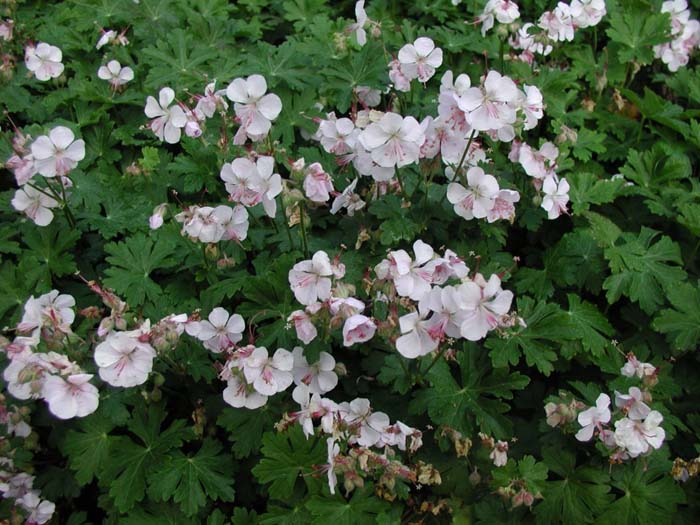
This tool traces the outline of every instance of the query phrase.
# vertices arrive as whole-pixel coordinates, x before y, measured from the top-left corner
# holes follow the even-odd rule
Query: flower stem
[[[299,203],[300,221],[300,228],[301,234],[304,253],[306,258],[309,259],[309,252],[308,248],[306,228],[304,220],[304,207],[303,203]]]
[[[402,180],[398,166],[395,166],[395,172],[401,191],[403,197],[406,201],[410,201],[409,197],[408,196],[405,191],[404,185]]]
[[[476,136],[476,131],[472,130],[468,141],[463,154],[456,169],[455,174],[461,178],[466,188],[468,185],[465,176],[461,173],[461,169],[463,165],[474,137]]]
[[[427,369],[421,372],[421,382],[427,375],[427,374],[443,355],[444,351],[444,348],[439,350],[429,365]]]

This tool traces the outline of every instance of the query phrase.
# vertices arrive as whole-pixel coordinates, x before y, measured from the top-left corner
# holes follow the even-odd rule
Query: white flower
[[[35,46],[28,46],[25,51],[25,64],[28,70],[34,73],[35,77],[41,81],[46,81],[50,79],[59,77],[64,72],[64,65],[61,63],[62,59],[62,52],[58,47],[42,42]]]
[[[42,525],[48,522],[53,516],[55,509],[55,504],[51,501],[39,499],[38,491],[31,490],[15,501],[29,514],[24,522],[28,525]]]
[[[633,355],[629,355],[627,361],[620,371],[621,374],[626,377],[631,377],[636,376],[641,379],[655,375],[657,371],[655,367],[649,363],[641,362]]]
[[[261,202],[268,216],[274,218],[276,211],[276,204],[275,197],[282,192],[282,181],[279,174],[274,173],[274,158],[267,156],[259,156],[255,163],[247,158],[237,158],[231,163],[224,163],[220,173],[220,178],[225,182],[225,186],[233,201],[251,207]]]
[[[515,215],[515,208],[514,203],[520,201],[520,194],[514,190],[503,189],[497,193],[494,199],[494,206],[487,214],[487,221],[490,223],[500,219],[512,220]]]
[[[484,36],[488,30],[492,28],[494,24],[494,18],[503,24],[510,24],[520,17],[519,9],[515,2],[508,0],[489,0],[486,5],[482,14],[479,19],[482,23],[482,36]]]
[[[327,473],[329,488],[331,495],[335,495],[335,488],[337,484],[337,477],[334,471],[335,463],[335,457],[340,453],[339,445],[335,442],[335,438],[329,437],[327,440]]]
[[[36,224],[39,226],[46,226],[52,222],[55,214],[50,210],[59,206],[59,202],[53,198],[30,186],[26,185],[22,188],[17,190],[11,202],[12,206],[18,211],[22,212]]]
[[[332,355],[326,352],[320,352],[318,361],[312,365],[309,365],[304,355],[302,347],[295,347],[292,353],[294,360],[293,376],[295,385],[305,385],[310,393],[315,394],[324,394],[331,391],[337,386],[338,378],[335,371],[336,362]]]
[[[513,124],[516,120],[516,104],[520,97],[520,93],[514,81],[493,70],[487,74],[483,84],[483,88],[473,87],[468,89],[459,96],[455,95],[459,108],[465,112],[467,121],[474,129],[479,131],[498,130],[504,126]]]
[[[61,294],[56,290],[51,291],[35,299],[32,295],[26,302],[24,308],[24,313],[21,321],[17,327],[18,331],[24,333],[33,331],[33,336],[39,336],[39,328],[46,326],[55,328],[66,333],[70,333],[70,327],[76,317],[73,308],[75,305],[75,300],[71,295],[65,294]]]
[[[418,78],[420,82],[426,83],[435,73],[435,69],[441,66],[443,59],[443,54],[441,48],[436,48],[433,40],[427,37],[420,37],[412,44],[407,44],[402,47],[398,54],[398,59],[401,64],[402,71],[409,79]]]
[[[418,161],[420,154],[420,148],[426,138],[419,123],[412,117],[403,117],[395,113],[388,112],[383,115],[379,122],[370,124],[359,136],[359,140],[366,149],[371,152],[371,159],[382,167],[401,167]]]
[[[102,32],[102,33],[96,45],[96,49],[98,50],[109,43],[113,41],[117,36],[117,32],[114,30],[109,30]]]
[[[228,109],[228,104],[224,98],[220,95],[225,94],[225,90],[216,91],[215,87],[216,81],[207,84],[205,88],[203,96],[198,96],[197,103],[194,112],[200,120],[204,120],[204,118],[212,118],[219,107],[224,110]]]
[[[246,381],[254,387],[257,392],[265,396],[270,396],[283,391],[291,385],[293,381],[293,376],[292,372],[294,365],[294,358],[291,352],[281,348],[276,351],[272,358],[268,358],[268,350],[264,347],[257,347],[250,356],[245,359],[243,368]]]
[[[571,13],[574,24],[577,28],[583,28],[595,26],[599,23],[606,12],[605,0],[572,0],[570,5]]]
[[[242,241],[246,239],[249,226],[248,218],[249,216],[247,210],[242,205],[238,205],[233,208],[223,205],[215,208],[214,213],[219,221],[224,230],[221,240],[229,240]]]
[[[507,442],[499,440],[495,444],[493,449],[489,455],[489,457],[493,462],[494,466],[499,467],[506,466],[508,459],[507,455],[509,447]]]
[[[308,344],[316,338],[318,334],[317,330],[307,313],[302,310],[296,310],[289,315],[287,321],[293,323],[296,332],[297,338],[301,340],[304,344]]]
[[[379,442],[385,429],[390,425],[389,417],[384,413],[371,411],[369,400],[362,398],[358,398],[348,403],[340,404],[347,413],[345,419],[347,423],[352,424],[359,425],[359,436],[350,440],[355,441],[360,445],[367,447],[373,446]]]
[[[568,183],[564,177],[557,182],[555,177],[547,177],[544,181],[542,189],[545,194],[541,206],[548,214],[548,219],[557,219],[562,213],[567,214],[567,204],[569,200],[568,192],[570,188]]]
[[[94,376],[90,374],[73,374],[64,379],[55,375],[48,376],[44,382],[42,396],[48,404],[50,412],[61,419],[69,419],[75,417],[83,417],[92,413],[97,409],[99,402],[98,388],[88,382]]]
[[[327,152],[337,155],[343,155],[351,152],[355,147],[359,132],[352,120],[344,117],[339,119],[332,119],[324,120],[319,124],[320,140],[321,144]]]
[[[609,409],[610,399],[607,394],[601,393],[596,400],[596,406],[588,409],[578,414],[578,422],[582,427],[575,436],[578,441],[588,441],[592,438],[595,428],[601,429],[603,424],[607,424],[611,418],[611,414]]]
[[[129,66],[124,67],[116,60],[112,60],[98,69],[98,78],[109,81],[112,87],[115,89],[134,79],[134,72]]]
[[[226,96],[233,102],[236,115],[240,121],[241,127],[234,138],[234,144],[243,144],[247,137],[254,141],[260,140],[267,135],[271,127],[271,121],[275,120],[282,110],[282,100],[275,94],[267,94],[267,83],[263,76],[255,74],[250,76],[246,79],[236,78],[230,83],[226,90]]]
[[[627,395],[615,391],[615,403],[616,407],[622,409],[631,420],[643,420],[648,416],[651,410],[643,401],[643,395],[640,389],[636,387],[630,387]]]
[[[319,300],[324,301],[330,299],[332,282],[330,277],[333,273],[329,257],[327,253],[323,251],[318,251],[313,255],[312,259],[299,262],[289,271],[288,278],[291,288],[297,300],[304,305],[310,305]]]
[[[399,319],[399,322],[402,335],[396,341],[396,347],[400,354],[405,357],[411,359],[426,355],[435,350],[439,344],[439,338],[436,338],[431,331],[431,325],[430,320],[425,319],[426,312],[419,313],[415,312],[404,315]]]
[[[361,343],[370,340],[375,334],[377,327],[373,320],[366,316],[361,314],[356,314],[349,317],[345,322],[343,328],[343,342],[344,346],[349,347],[356,343]]]
[[[658,425],[663,421],[663,417],[658,411],[652,410],[643,422],[626,418],[620,420],[615,422],[615,429],[614,438],[617,445],[623,448],[633,458],[646,453],[650,451],[650,448],[657,449],[661,447],[665,438],[665,430]]]
[[[44,135],[38,137],[31,145],[31,149],[36,170],[42,175],[46,177],[64,176],[76,167],[77,163],[85,158],[85,143],[82,139],[76,140],[74,134],[69,128],[62,126],[57,126],[50,131],[48,136]]]
[[[348,31],[354,31],[359,45],[364,46],[367,41],[366,32],[364,28],[368,21],[368,18],[364,8],[365,0],[358,0],[355,5],[355,9],[356,23],[351,25],[348,29]]]
[[[268,396],[260,394],[238,376],[234,375],[228,379],[227,386],[223,392],[223,400],[234,408],[239,408],[256,409],[266,404]]]
[[[468,188],[464,188],[461,184],[453,182],[448,185],[447,194],[448,201],[453,204],[455,213],[460,216],[468,220],[475,218],[486,218],[489,212],[495,205],[495,199],[499,191],[498,181],[491,175],[486,174],[482,168],[476,167],[472,167],[467,170],[467,176]]]
[[[245,325],[243,318],[238,314],[230,315],[224,308],[216,307],[211,312],[206,320],[187,324],[186,329],[188,334],[193,336],[203,342],[205,347],[213,352],[218,353],[231,347],[241,340]]]
[[[112,332],[105,340],[96,347],[94,354],[94,359],[99,369],[99,377],[112,386],[127,387],[137,386],[144,383],[151,371],[156,353],[150,344],[139,341],[139,339],[125,332]]]
[[[330,199],[330,193],[334,191],[332,180],[328,173],[326,173],[320,163],[317,162],[310,165],[306,170],[306,174],[303,183],[303,187],[306,197],[313,202],[324,203]]]
[[[456,289],[464,311],[460,328],[462,337],[472,341],[477,341],[485,337],[489,331],[497,327],[502,317],[509,312],[513,297],[513,292],[501,289],[501,279],[493,273],[487,282],[481,274],[476,274],[473,281],[465,282]]]
[[[364,208],[365,204],[361,197],[354,192],[358,182],[356,177],[343,191],[343,192],[337,195],[334,200],[331,207],[331,214],[335,214],[341,209],[346,208],[349,216],[353,216],[354,212]]]
[[[170,87],[160,89],[158,102],[153,96],[148,96],[146,101],[145,112],[146,116],[153,119],[149,124],[150,128],[160,140],[172,144],[179,142],[181,135],[181,130],[187,123],[187,118],[182,108],[178,105],[170,106],[175,98],[175,93]]]

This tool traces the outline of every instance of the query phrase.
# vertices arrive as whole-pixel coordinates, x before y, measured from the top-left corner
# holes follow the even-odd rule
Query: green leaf
[[[571,186],[570,197],[573,207],[574,214],[587,210],[592,205],[598,205],[613,202],[619,194],[621,189],[625,183],[624,179],[620,178],[614,180],[610,179],[600,179],[593,174],[585,172],[575,172],[566,176]]]
[[[660,241],[652,243],[660,233],[642,226],[639,236],[628,232],[622,235],[623,244],[606,248],[604,252],[613,274],[603,282],[603,287],[607,292],[606,296],[609,303],[615,303],[623,294],[638,304],[648,314],[652,314],[664,303],[666,293],[686,279],[686,273],[682,267],[670,264],[683,265],[679,246],[666,236],[661,236]]]
[[[110,254],[106,259],[112,266],[104,271],[107,276],[104,280],[104,284],[123,296],[133,306],[141,305],[146,297],[154,301],[158,300],[162,294],[162,289],[150,276],[157,269],[170,268],[177,264],[177,260],[171,257],[176,254],[174,244],[164,239],[158,239],[154,240],[142,234],[136,234],[123,242],[106,244],[105,251]]]
[[[560,522],[567,525],[573,525],[591,523],[613,499],[610,493],[609,476],[604,469],[590,466],[584,466],[577,468],[575,455],[559,448],[544,448],[542,452],[543,458],[551,473],[556,474],[560,480],[546,482],[543,501],[534,508],[538,523],[543,525]]]
[[[76,479],[80,485],[85,485],[91,482],[95,477],[99,479],[110,455],[111,444],[115,440],[109,434],[115,425],[110,421],[97,415],[93,415],[81,420],[78,426],[80,430],[71,430],[66,433],[62,448],[63,453],[67,455],[70,468],[74,470]]]
[[[548,469],[546,464],[542,462],[537,462],[533,456],[527,455],[517,461],[511,458],[504,467],[494,469],[492,485],[497,488],[508,486],[512,480],[519,480],[524,483],[526,489],[534,495],[541,493],[545,490],[545,481],[547,478]]]
[[[438,361],[427,375],[433,388],[420,390],[410,408],[410,412],[418,414],[426,410],[434,423],[448,426],[468,435],[476,433],[477,429],[501,439],[510,437],[513,423],[502,415],[511,408],[501,399],[513,399],[513,390],[522,390],[530,382],[529,378],[517,372],[511,373],[505,368],[491,368],[481,352],[473,345],[470,346],[457,354],[461,375],[460,383],[453,376],[446,361]]]
[[[228,432],[227,436],[229,440],[233,442],[232,450],[237,458],[244,458],[249,456],[253,453],[257,453],[261,446],[261,439],[264,433],[272,429],[274,425],[274,420],[271,411],[266,406],[256,410],[248,410],[236,409],[225,406],[217,420],[217,424]]]
[[[486,341],[485,346],[490,349],[489,354],[495,367],[502,367],[508,364],[517,365],[522,355],[529,366],[535,366],[545,375],[550,375],[554,368],[553,364],[558,357],[556,351],[561,345],[562,341],[576,339],[571,330],[571,322],[568,315],[557,304],[541,302],[536,305],[533,300],[525,296],[521,296],[517,299],[518,313],[525,319],[526,327],[520,327],[502,337],[489,337]]]
[[[109,494],[114,500],[116,507],[122,512],[128,511],[138,502],[142,500],[145,494],[147,476],[164,461],[168,452],[181,445],[183,441],[191,436],[191,430],[185,428],[185,421],[175,420],[172,425],[161,433],[161,428],[165,415],[162,405],[152,405],[147,409],[142,407],[136,410],[127,428],[140,439],[141,445],[124,436],[115,437],[111,443],[110,454],[104,473],[104,482],[109,485]]]
[[[593,153],[601,154],[606,152],[606,148],[604,144],[608,138],[605,134],[595,132],[586,128],[580,128],[577,132],[577,137],[572,147],[572,154],[579,160],[586,162],[591,160]],[[567,179],[570,177],[567,174]]]
[[[160,468],[149,475],[150,486],[149,495],[163,501],[171,499],[180,504],[185,515],[192,516],[198,512],[200,508],[206,505],[208,499],[226,501],[233,501],[234,495],[232,471],[234,467],[229,456],[220,454],[222,447],[218,442],[212,439],[205,439],[200,449],[195,455],[187,456],[180,451],[176,451],[164,461]]]
[[[307,502],[306,507],[311,511],[313,518],[312,525],[326,525],[330,523],[337,525],[355,525],[363,523],[376,523],[377,515],[387,510],[389,504],[373,495],[369,489],[364,490],[356,490],[349,502],[340,496],[334,497],[328,497],[314,496]]]
[[[599,525],[617,525],[621,524],[638,525],[652,525],[671,524],[678,504],[685,503],[686,498],[684,492],[667,473],[667,469],[654,466],[650,467],[641,462],[635,462],[633,466],[619,466],[614,469],[612,485],[624,494],[608,507],[598,521]]]
[[[314,437],[307,439],[298,425],[283,433],[266,433],[262,439],[262,451],[263,459],[251,470],[255,477],[262,483],[270,483],[269,492],[271,499],[285,500],[291,496],[298,478],[302,478],[308,487],[318,486],[318,481],[310,477],[313,465],[325,463],[326,457],[325,442]]]
[[[586,301],[582,301],[578,295],[574,294],[568,294],[569,309],[568,313],[571,325],[577,337],[585,350],[595,355],[602,355],[610,339],[614,332],[614,328],[600,312],[596,306]]]
[[[653,322],[654,329],[667,335],[676,350],[688,350],[697,346],[700,341],[700,288],[689,283],[682,283],[668,289],[667,296],[674,308],[662,310]]]
[[[605,32],[612,41],[622,44],[617,53],[619,60],[623,63],[635,61],[641,64],[649,64],[654,59],[653,46],[664,43],[669,40],[669,35],[671,26],[668,14],[650,12],[646,6],[640,6],[633,9],[628,5],[623,8],[610,12],[607,18],[611,27]]]

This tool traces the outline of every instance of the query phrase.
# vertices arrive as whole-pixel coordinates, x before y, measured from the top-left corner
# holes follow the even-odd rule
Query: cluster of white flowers
[[[242,145],[249,139],[255,142],[262,140],[267,136],[271,127],[271,122],[279,116],[282,106],[280,98],[275,94],[267,93],[267,83],[262,75],[252,75],[247,78],[236,78],[223,90],[216,91],[214,82],[207,84],[203,95],[194,97],[198,101],[192,110],[184,103],[179,101],[173,105],[175,94],[171,88],[165,87],[160,90],[158,100],[151,96],[147,97],[145,112],[146,116],[152,119],[149,124],[150,128],[159,139],[171,144],[179,143],[183,127],[187,136],[197,138],[203,133],[202,127],[206,119],[213,117],[217,110],[223,113],[228,109],[228,104],[222,94],[234,103],[235,118],[240,126],[233,140],[233,144]]]
[[[357,449],[396,447],[403,451],[408,450],[415,452],[422,444],[422,432],[399,421],[391,425],[389,415],[382,412],[372,410],[369,400],[364,398],[357,398],[349,402],[337,403],[320,395],[325,392],[318,392],[311,382],[300,382],[294,390],[293,398],[300,406],[300,410],[286,416],[286,422],[298,422],[307,437],[315,435],[314,420],[320,420],[317,429],[331,436],[327,438],[328,461],[326,468],[330,492],[334,495],[337,482],[337,473],[341,472],[347,476],[352,474],[347,468],[343,468],[343,461],[340,455],[340,448],[337,442],[341,440]]]
[[[572,0],[571,3],[559,2],[554,10],[543,12],[538,21],[537,27],[533,24],[528,22],[523,25],[509,43],[515,49],[522,50],[519,59],[531,64],[534,60],[536,53],[545,56],[552,52],[552,43],[559,41],[572,41],[576,29],[591,27],[597,25],[606,13],[605,0]]]
[[[503,320],[510,309],[513,297],[512,292],[503,290],[499,276],[493,275],[487,280],[478,272],[470,279],[469,269],[455,253],[448,249],[442,257],[437,256],[432,247],[419,240],[413,244],[415,260],[404,250],[393,251],[374,268],[379,280],[392,280],[398,296],[408,298],[418,303],[417,310],[402,316],[399,320],[401,335],[396,341],[397,350],[405,357],[413,359],[433,352],[446,337],[477,341],[484,338],[489,331],[505,325]],[[456,285],[444,285],[451,279],[462,281]]]
[[[368,341],[374,336],[377,328],[376,323],[369,317],[362,314],[365,308],[364,303],[358,299],[347,296],[349,287],[340,282],[345,273],[345,266],[336,259],[332,262],[325,251],[317,251],[311,259],[299,262],[289,271],[288,278],[290,287],[298,301],[306,306],[305,310],[297,310],[291,313],[287,320],[294,326],[298,338],[306,344],[317,338],[318,332],[315,324],[324,318],[331,328],[344,324],[342,329],[344,345],[347,346]]]
[[[191,206],[175,216],[176,221],[182,224],[182,234],[194,240],[204,243],[217,243],[223,240],[230,240],[241,241],[246,239],[249,225],[248,218],[248,213],[244,206],[238,205],[234,207],[223,205],[214,207],[206,206]],[[159,211],[157,210],[155,216],[159,216]]]
[[[552,142],[544,142],[538,151],[525,143],[514,141],[508,157],[511,161],[519,163],[531,178],[535,189],[544,193],[541,206],[548,214],[548,219],[556,219],[562,214],[568,214],[567,207],[570,187],[567,180],[559,177],[556,173],[557,166],[556,161],[560,152]]]
[[[434,41],[427,37],[418,37],[413,44],[406,44],[399,50],[398,57],[389,63],[389,77],[393,84],[394,89],[404,92],[411,91],[411,81],[417,79],[424,84],[435,74],[436,69],[442,65],[443,59],[442,49],[436,47]]]
[[[17,132],[13,142],[14,154],[6,161],[6,167],[14,173],[16,181],[20,188],[16,192],[12,201],[13,207],[24,214],[39,226],[46,226],[52,222],[54,215],[51,210],[60,206],[60,195],[73,185],[68,175],[85,156],[85,142],[81,139],[76,140],[72,130],[64,126],[56,126],[46,135],[39,136],[27,148],[26,143],[32,138]],[[38,180],[32,178],[37,174],[43,177],[43,186],[38,185]],[[49,181],[55,180],[57,189]]]
[[[40,81],[46,81],[60,76],[64,70],[64,66],[62,62],[62,53],[61,49],[57,47],[40,41],[36,46],[32,44],[28,45],[25,49],[25,64],[28,70]]]
[[[671,20],[671,34],[674,38],[669,42],[654,46],[655,58],[660,58],[668,67],[670,71],[674,72],[688,63],[691,53],[695,48],[700,47],[700,21],[690,18],[690,11],[685,0],[670,0],[662,4],[661,13],[669,13]]]
[[[39,490],[33,488],[35,477],[27,473],[16,470],[12,459],[8,457],[0,457],[0,493],[3,499],[14,499],[14,504],[27,513],[24,523],[31,525],[42,525],[51,520],[55,510],[55,504],[49,500],[41,499]]]
[[[581,428],[575,436],[580,441],[590,441],[596,433],[598,438],[612,453],[612,458],[617,461],[622,461],[651,453],[653,449],[660,449],[665,438],[665,431],[660,425],[664,419],[661,413],[652,409],[646,404],[652,400],[649,389],[641,390],[633,385],[625,395],[615,391],[615,405],[621,417],[614,422],[614,430],[605,427],[611,422],[610,397],[602,392],[596,400],[596,405],[580,412],[577,419]],[[647,363],[640,363],[634,356],[630,356],[621,373],[627,377],[656,378],[656,368]],[[654,385],[648,379],[645,385]]]
[[[245,157],[238,158],[229,163],[225,163],[221,169],[220,175],[230,196],[230,200],[247,207],[251,207],[261,203],[267,215],[273,219],[276,214],[277,206],[275,198],[282,192],[282,180],[280,175],[274,172],[274,158],[270,156],[258,156],[255,160]]]
[[[89,415],[97,409],[99,402],[98,389],[89,382],[93,375],[84,373],[79,366],[64,355],[53,351],[45,353],[36,350],[42,340],[52,347],[62,344],[71,333],[71,325],[75,317],[73,309],[75,301],[71,295],[60,295],[56,289],[37,298],[31,297],[24,306],[24,314],[17,328],[18,333],[22,334],[4,348],[11,361],[3,373],[3,379],[8,382],[7,389],[15,398],[23,400],[41,398],[46,402],[51,413],[61,419],[67,419]]]

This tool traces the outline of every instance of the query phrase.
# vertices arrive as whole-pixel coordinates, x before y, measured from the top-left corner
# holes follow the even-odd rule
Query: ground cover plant
[[[700,191],[696,169],[700,144],[700,74],[694,57],[700,44],[699,8],[684,1],[460,1],[178,0],[30,2],[0,2],[1,193],[0,288],[2,396],[0,400],[0,517],[1,523],[222,524],[570,523],[625,524],[697,523],[699,455]]]

